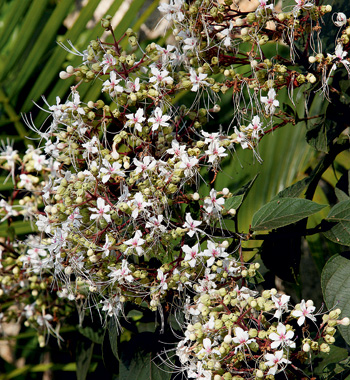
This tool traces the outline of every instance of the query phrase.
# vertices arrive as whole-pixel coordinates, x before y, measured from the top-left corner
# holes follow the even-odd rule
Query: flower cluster
[[[317,322],[312,301],[303,301],[293,309],[289,303],[289,297],[268,289],[260,296],[245,285],[255,277],[259,264],[244,264],[240,250],[244,234],[226,228],[226,220],[234,217],[236,210],[231,207],[234,189],[215,189],[215,179],[223,161],[239,147],[253,150],[258,158],[257,146],[261,138],[274,129],[273,122],[280,118],[285,125],[291,117],[280,109],[278,91],[286,86],[291,92],[305,83],[314,83],[318,75],[320,88],[326,89],[334,70],[343,65],[349,71],[349,61],[344,50],[348,43],[349,27],[345,28],[337,42],[336,53],[324,57],[320,51],[310,63],[319,65],[312,73],[296,60],[294,41],[297,30],[300,35],[331,9],[328,5],[319,7],[310,2],[298,1],[291,11],[278,13],[267,1],[260,0],[257,10],[248,14],[236,9],[231,0],[221,4],[206,0],[188,4],[181,0],[171,1],[159,8],[174,25],[173,34],[178,44],[162,47],[152,42],[143,50],[139,48],[135,33],[129,28],[120,40],[112,43],[92,41],[83,53],[71,50],[82,57],[82,64],[75,68],[70,66],[59,75],[63,79],[76,75],[77,81],[67,101],[57,97],[55,105],[46,104],[51,124],[39,129],[27,118],[26,124],[40,136],[39,148],[29,147],[23,158],[7,143],[0,152],[0,166],[10,173],[16,189],[9,199],[0,201],[1,221],[14,222],[21,216],[34,222],[39,233],[18,244],[2,244],[4,254],[0,295],[8,298],[16,291],[24,300],[15,311],[9,311],[7,320],[18,317],[39,330],[42,338],[46,331],[59,337],[60,324],[74,303],[79,304],[83,318],[87,305],[98,310],[103,320],[109,317],[120,318],[126,301],[157,310],[176,296],[182,300],[186,321],[185,339],[179,343],[177,353],[189,377],[210,379],[253,378],[271,378],[295,360],[306,357],[309,350],[326,352],[334,334],[334,325],[348,320],[338,321],[338,309],[324,316],[317,336],[312,338],[307,334],[306,321]],[[211,131],[205,126],[220,110],[220,96],[232,92],[233,106],[231,121],[232,129]],[[290,44],[290,58],[266,58],[261,46],[272,40],[281,40]],[[79,91],[80,83],[92,81],[101,88],[98,100],[82,102]],[[187,106],[177,104],[173,97],[187,91]],[[343,14],[337,14],[335,23],[339,28],[345,26]],[[108,16],[101,24],[114,36]],[[121,40],[128,40],[131,49],[122,49]],[[14,202],[21,193],[28,194],[19,202]],[[57,306],[63,303],[69,306],[62,310]],[[29,286],[31,295],[23,296]]]
[[[189,378],[196,378],[220,380],[243,379],[274,379],[275,375],[282,371],[293,378],[298,378],[303,375],[298,367],[298,363],[308,361],[311,351],[315,356],[320,352],[330,352],[329,345],[335,342],[335,325],[349,325],[349,318],[338,319],[340,312],[339,308],[323,315],[317,334],[312,337],[309,330],[309,323],[316,324],[318,315],[312,301],[303,301],[292,308],[289,302],[290,296],[278,294],[276,289],[266,290],[261,294],[246,287],[234,283],[228,287],[217,289],[213,287],[197,289],[193,304],[189,303],[186,306],[185,338],[178,343],[176,352]]]

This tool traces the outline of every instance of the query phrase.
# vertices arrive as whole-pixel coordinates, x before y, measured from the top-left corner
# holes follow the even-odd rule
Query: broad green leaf
[[[91,362],[94,345],[94,344],[96,344],[89,340],[87,340],[83,339],[78,341],[77,345],[76,354],[76,363],[77,367],[76,368],[77,380],[85,380],[90,367],[90,362]]]
[[[325,236],[332,241],[344,245],[350,245],[350,200],[344,200],[335,205],[330,211],[326,219],[331,222],[338,222],[334,226],[324,233]]]
[[[282,199],[272,201],[265,205],[254,214],[252,222],[252,230],[267,230],[279,228],[296,222],[309,216],[323,209],[327,205],[320,205],[314,202],[305,199],[291,198],[280,198]]]
[[[350,246],[350,222],[346,221],[341,221],[343,222],[339,222],[327,231],[323,232],[324,236],[330,240],[336,243],[343,245]]]
[[[281,198],[294,198],[299,197],[308,185],[312,180],[312,178],[308,177],[306,177],[301,180],[281,191],[271,200],[275,200]]]
[[[344,256],[338,255],[334,255],[327,262],[322,272],[321,279],[321,284],[324,298],[329,309],[336,308],[340,308],[342,311],[341,317],[350,316],[350,260]],[[350,326],[339,326],[339,330],[346,342],[350,344]],[[349,255],[349,252],[343,253]]]
[[[346,200],[338,203],[331,209],[327,217],[328,221],[346,222],[350,222],[350,200]]]
[[[331,375],[344,371],[344,367],[338,365],[343,361],[348,358],[348,353],[346,349],[332,345],[330,345],[330,353],[322,353],[322,352],[318,354],[315,361],[313,374],[319,376],[329,374],[326,378],[328,379],[330,374]]]

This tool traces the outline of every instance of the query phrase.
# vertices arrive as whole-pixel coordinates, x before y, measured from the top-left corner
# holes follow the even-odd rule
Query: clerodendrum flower
[[[291,314],[299,320],[297,322],[299,326],[303,325],[305,323],[305,319],[308,318],[314,322],[317,320],[313,314],[316,308],[313,306],[313,302],[310,300],[306,302],[304,301],[306,300],[302,300],[297,309],[293,310]]]
[[[236,327],[234,331],[235,333],[235,337],[232,338],[232,342],[238,345],[235,348],[235,352],[237,352],[237,350],[243,349],[249,345],[250,343],[255,342],[255,339],[249,337],[249,333],[241,328],[242,327]]]
[[[277,94],[276,95],[276,91],[272,88],[270,88],[268,92],[267,97],[263,96],[261,97],[261,101],[264,105],[265,103],[265,113],[269,115],[273,115],[275,111],[276,107],[280,106],[279,105],[279,101],[275,99]]]
[[[196,92],[198,91],[200,87],[204,86],[208,86],[209,84],[205,79],[207,78],[207,74],[199,73],[198,75],[195,70],[191,68],[190,73],[190,81],[192,82],[192,86],[191,91]]]
[[[190,213],[186,213],[186,220],[184,224],[183,223],[183,227],[188,229],[187,233],[191,238],[197,231],[201,231],[197,227],[202,224],[202,222],[193,220]]]
[[[90,219],[93,220],[99,220],[102,218],[104,218],[109,224],[111,221],[111,216],[107,213],[110,211],[111,207],[110,205],[106,205],[105,202],[106,201],[102,198],[98,198],[96,204],[97,202],[97,207],[95,208],[89,208],[89,210],[93,212],[90,216]]]
[[[137,254],[139,256],[141,256],[143,254],[144,250],[142,247],[142,246],[145,242],[145,240],[141,238],[142,234],[143,233],[139,230],[138,229],[135,233],[134,237],[126,241],[125,240],[125,245],[127,245],[129,246],[126,251],[126,253],[127,253],[134,250]]]
[[[286,366],[286,365],[291,363],[292,362],[283,357],[284,353],[283,349],[278,351],[274,351],[276,352],[273,354],[268,353],[264,355],[264,357],[266,361],[265,363],[269,368],[268,374],[274,375],[278,372],[283,369],[279,368],[279,366]]]
[[[269,335],[269,338],[273,341],[271,344],[271,348],[275,349],[279,347],[279,346],[286,347],[295,348],[295,342],[291,340],[294,336],[294,332],[290,330],[286,332],[286,327],[283,323],[279,323],[277,327],[277,332],[274,332]]]
[[[154,116],[148,119],[148,123],[149,121],[152,125],[152,130],[154,131],[158,129],[160,127],[165,127],[169,126],[169,125],[168,121],[172,118],[168,115],[163,114],[163,113],[160,107],[157,107],[154,112],[153,114]]]

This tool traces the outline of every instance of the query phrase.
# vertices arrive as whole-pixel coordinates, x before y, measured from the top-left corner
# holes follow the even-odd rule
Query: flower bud
[[[305,352],[309,352],[311,348],[309,344],[307,343],[306,343],[302,346],[302,350]]]
[[[337,323],[338,325],[349,326],[350,322],[350,319],[347,317],[343,318],[342,320],[338,320]]]

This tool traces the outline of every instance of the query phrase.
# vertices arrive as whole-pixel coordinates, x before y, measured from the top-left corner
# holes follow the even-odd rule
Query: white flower
[[[277,351],[273,354],[268,353],[264,355],[264,359],[266,360],[265,364],[269,367],[271,367],[268,372],[268,375],[275,375],[278,370],[278,366],[281,365],[286,365],[291,363],[292,362],[284,358],[283,357],[283,350],[279,350],[281,351]]]
[[[83,108],[81,107],[80,106],[80,96],[78,92],[74,92],[73,95],[73,101],[68,101],[70,102],[66,103],[67,110],[74,111],[81,115],[85,115],[85,112]]]
[[[199,248],[199,246],[197,242],[191,249],[188,245],[184,245],[182,248],[182,249],[185,254],[184,261],[186,261],[189,263],[190,267],[194,268],[196,266]]]
[[[144,250],[142,247],[142,246],[145,242],[145,240],[141,238],[142,234],[139,230],[137,230],[133,238],[126,241],[125,242],[124,244],[131,246],[124,252],[127,253],[131,250],[135,250],[139,257],[140,256],[141,256],[144,251]]]
[[[253,342],[255,342],[255,339],[250,339],[249,334],[246,330],[245,332],[241,327],[236,327],[234,331],[235,335],[236,336],[232,338],[232,342],[233,342],[239,345],[235,347],[235,354],[239,349],[243,348]]]
[[[276,311],[274,315],[274,317],[279,319],[281,316],[283,312],[288,311],[288,303],[291,297],[284,294],[278,297],[277,297],[274,295],[271,296],[272,301],[275,303]]]
[[[208,147],[208,150],[205,151],[205,153],[208,157],[208,162],[213,163],[214,163],[219,160],[220,157],[224,157],[227,156],[227,153],[225,153],[225,148],[219,145],[219,143],[215,141],[214,141],[210,143]]]
[[[169,154],[173,155],[178,158],[180,158],[184,155],[186,155],[186,146],[182,145],[181,147],[177,140],[173,140],[172,143],[172,148],[167,150],[166,152]]]
[[[184,169],[184,174],[186,178],[192,177],[195,173],[196,172],[194,168],[195,168],[199,161],[196,157],[188,157],[187,154],[181,156],[181,162],[179,168]]]
[[[286,327],[283,323],[279,323],[277,327],[277,332],[274,332],[269,335],[269,339],[274,340],[271,344],[271,348],[273,349],[277,348],[281,345],[283,347],[288,347],[295,348],[295,344],[296,343],[291,340],[294,336],[294,332],[290,330],[286,332]]]
[[[103,248],[103,252],[102,257],[108,257],[110,252],[110,249],[109,249],[112,244],[113,243],[109,241],[109,237],[107,234],[106,237],[105,243],[102,248]]]
[[[213,350],[212,347],[212,343],[210,339],[209,338],[205,338],[204,340],[203,338],[203,348],[199,351],[197,355],[201,355],[202,354],[206,357],[211,356],[212,353],[216,353],[220,355],[221,355],[219,351],[216,349]]]
[[[160,269],[158,269],[157,272],[157,278],[160,282],[159,287],[160,288],[162,293],[166,290],[167,290],[168,286],[167,282],[166,281],[167,274],[165,275],[163,271]]]
[[[263,133],[262,124],[264,124],[260,121],[260,117],[258,116],[254,116],[252,122],[248,125],[246,129],[252,131],[251,133],[252,137],[258,139],[261,133]]]
[[[121,93],[125,90],[124,89],[122,86],[118,85],[121,80],[121,79],[116,80],[116,73],[115,71],[111,71],[110,76],[110,80],[106,80],[103,84],[102,92],[108,92],[112,98],[113,97],[115,96],[117,92],[120,93]]]
[[[154,116],[148,119],[148,123],[149,121],[152,125],[152,129],[153,131],[158,129],[160,126],[165,127],[169,126],[169,123],[167,122],[171,117],[162,113],[162,111],[160,107],[157,107],[154,112]]]
[[[197,231],[201,231],[201,230],[197,228],[203,222],[193,220],[190,213],[186,213],[186,222],[181,226],[188,229],[187,233],[191,238]]]
[[[122,165],[116,161],[111,165],[108,160],[104,159],[103,160],[102,162],[104,166],[100,170],[100,172],[104,174],[102,177],[102,182],[105,183],[110,179],[111,175],[116,175],[121,177],[125,177],[125,173],[119,169],[123,168],[122,167]]]
[[[103,218],[107,221],[105,222],[111,223],[111,218],[109,214],[107,214],[110,210],[111,206],[109,205],[105,205],[105,200],[102,198],[98,198],[97,201],[97,207],[95,208],[90,208],[88,209],[94,213],[90,215],[90,220],[100,220],[98,219]]]
[[[201,131],[201,133],[205,138],[205,143],[208,144],[216,142],[220,141],[219,140],[220,133],[209,133],[205,131]]]
[[[191,38],[187,38],[182,42],[184,43],[183,50],[184,51],[190,50],[194,50],[197,44],[197,38],[189,37]]]
[[[147,171],[152,171],[156,167],[157,161],[151,156],[144,156],[142,162],[135,158],[134,158],[133,162],[135,165],[136,166],[135,173],[138,174],[142,173],[143,174],[143,178],[146,178],[147,176]]]
[[[242,149],[246,149],[250,145],[246,134],[245,133],[238,130],[237,127],[234,127],[234,131],[237,136],[235,140],[235,141],[241,145]]]
[[[268,4],[268,0],[259,0],[259,5],[257,11],[257,13],[262,13],[262,10],[270,9],[273,10],[273,4]]]
[[[299,326],[303,325],[306,317],[315,322],[316,320],[315,316],[313,314],[316,308],[313,306],[313,302],[309,300],[305,304],[305,300],[302,300],[300,304],[299,305],[299,309],[296,309],[292,311],[291,315],[299,319],[298,320],[297,322]]]
[[[36,224],[38,228],[38,230],[46,233],[50,233],[51,229],[50,224],[50,220],[45,216],[41,214],[38,215],[39,220],[36,221]]]
[[[149,81],[152,83],[154,83],[154,86],[157,90],[159,86],[159,85],[163,85],[172,84],[174,79],[167,75],[170,73],[166,70],[163,70],[161,71],[155,67],[153,67],[152,66],[151,71],[153,75],[150,79]]]
[[[101,63],[103,66],[103,73],[106,74],[107,70],[111,67],[116,65],[116,58],[111,55],[106,53],[103,57],[104,58],[102,62]]]
[[[222,206],[223,206],[225,202],[224,198],[220,198],[218,199],[216,198],[217,194],[217,192],[215,189],[211,189],[209,197],[205,198],[204,203],[204,209],[209,213],[211,213],[213,210],[217,212],[222,210]]]
[[[117,280],[119,284],[123,284],[125,281],[128,282],[134,282],[134,278],[131,274],[130,276],[131,271],[128,267],[128,263],[127,260],[123,259],[122,262],[122,267],[119,269],[109,266],[108,267],[111,271],[108,275],[111,279],[111,283],[115,283]]]
[[[279,101],[275,99],[276,97],[276,93],[274,89],[272,88],[270,88],[268,92],[267,97],[261,97],[261,101],[264,105],[265,103],[265,113],[270,115],[274,114],[275,110],[275,108],[279,106]]]
[[[144,209],[152,204],[151,203],[144,200],[143,196],[141,192],[139,192],[134,195],[134,200],[129,202],[128,202],[130,207],[131,206],[133,209],[132,214],[132,218],[136,219],[138,217],[139,213],[147,211]]]
[[[131,92],[138,92],[140,89],[140,78],[136,78],[134,82],[130,80],[127,80],[125,86],[125,91],[130,93]]]
[[[48,164],[48,160],[47,162],[45,155],[39,155],[35,153],[33,153],[32,156],[32,158],[34,162],[34,169],[38,171],[40,171],[43,169],[43,165],[47,165]]]
[[[166,20],[170,21],[174,20],[179,22],[181,23],[184,19],[184,14],[181,9],[185,1],[181,0],[170,0],[169,4],[163,3],[162,2],[158,8],[159,12],[165,13],[165,16]]]
[[[134,125],[135,129],[139,131],[140,132],[142,132],[142,127],[141,123],[147,119],[143,116],[144,114],[144,110],[141,108],[139,108],[135,114],[130,114],[126,115],[126,118],[129,119],[126,123],[126,126],[129,126]]]
[[[151,230],[150,236],[152,236],[158,231],[160,232],[158,233],[163,233],[166,231],[166,227],[165,226],[160,223],[162,223],[164,218],[163,215],[157,215],[157,217],[153,216],[149,218],[145,226],[146,228],[150,228]]]
[[[203,86],[207,86],[210,84],[204,80],[207,76],[207,74],[199,73],[198,75],[196,72],[192,67],[190,70],[190,81],[191,81],[193,85],[190,91],[197,92],[200,87]]]
[[[207,245],[207,249],[203,251],[200,255],[200,256],[209,257],[207,261],[207,266],[209,267],[213,265],[216,258],[224,258],[228,257],[229,253],[226,253],[224,249],[219,247],[214,243],[208,240]]]
[[[223,39],[223,43],[225,47],[229,47],[230,46],[232,41],[231,36],[232,38],[232,33],[233,23],[231,22],[229,26],[229,28],[224,29],[221,33],[225,38]]]
[[[84,158],[88,157],[89,154],[94,154],[98,152],[98,148],[96,147],[97,141],[97,140],[96,136],[92,136],[94,137],[86,143],[81,145],[84,149],[85,147],[83,155]]]

